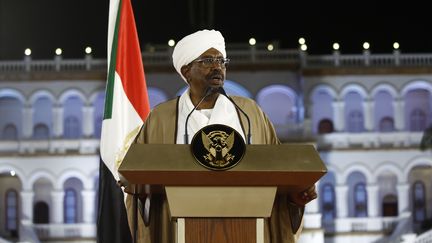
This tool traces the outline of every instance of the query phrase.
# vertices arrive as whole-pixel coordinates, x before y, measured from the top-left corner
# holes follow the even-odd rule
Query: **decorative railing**
[[[93,154],[97,152],[99,148],[100,139],[94,138],[84,138],[80,139],[57,139],[35,140],[0,140],[0,153],[4,154],[11,153],[28,154],[41,153],[52,154],[61,153],[65,153],[69,151],[79,152],[81,154]]]
[[[386,147],[390,148],[409,147],[419,147],[423,132],[413,132],[401,131],[399,132],[388,132],[384,133],[376,132],[349,133],[343,132],[337,132],[321,135],[317,137],[317,144],[322,148],[342,149],[347,148],[357,147],[366,148],[373,148]]]
[[[233,50],[229,50],[229,57],[232,61],[230,65],[259,64],[287,64],[301,67],[305,69],[309,68],[352,67],[428,67],[432,66],[432,54],[407,54],[396,51],[392,54],[373,54],[366,52],[362,54],[342,54],[335,52],[330,55],[309,55],[305,52],[294,49],[279,49],[271,51],[261,49],[249,48],[250,49]],[[30,56],[26,56],[23,60],[0,61],[0,73],[9,72],[39,72],[62,71],[105,71],[107,66],[106,59],[94,59],[90,54],[80,59],[64,59],[60,56],[56,56],[51,60],[32,60]],[[143,59],[144,65],[172,65],[171,56],[172,52],[169,48],[164,50],[150,51],[143,52]]]
[[[55,238],[57,239],[78,238],[96,238],[96,224],[34,224],[33,227],[39,239],[43,240]]]
[[[323,227],[327,233],[332,233],[339,232],[337,233],[346,232],[388,232],[392,231],[400,220],[400,218],[396,217],[378,217],[376,218],[337,218],[331,221],[323,221]]]

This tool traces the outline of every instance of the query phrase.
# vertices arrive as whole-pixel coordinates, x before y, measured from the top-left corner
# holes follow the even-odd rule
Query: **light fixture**
[[[268,44],[267,47],[268,52],[269,51],[273,51],[274,49],[274,48],[273,44]]]
[[[363,45],[364,50],[368,50],[370,48],[370,44],[368,42],[364,42]]]
[[[300,47],[301,50],[303,51],[307,51],[307,45],[306,44],[302,44]]]
[[[62,49],[61,48],[57,48],[55,51],[56,55],[61,55],[62,53]]]
[[[91,54],[92,52],[92,48],[90,47],[86,47],[85,50],[86,55],[87,54]]]
[[[301,45],[304,45],[306,43],[305,38],[301,37],[298,39],[298,43]]]
[[[26,48],[24,52],[24,53],[26,56],[30,56],[32,51],[31,50],[30,48]]]
[[[172,47],[175,45],[175,41],[172,39],[171,38],[168,42],[168,44],[171,48]]]
[[[249,45],[254,46],[256,43],[256,39],[252,37],[252,38],[249,39]]]
[[[334,51],[339,50],[340,46],[339,43],[335,42],[335,44],[334,42],[332,48],[333,46],[333,50],[336,50]]]
[[[398,50],[400,48],[400,44],[398,42],[394,42],[393,44],[393,48],[396,50]]]

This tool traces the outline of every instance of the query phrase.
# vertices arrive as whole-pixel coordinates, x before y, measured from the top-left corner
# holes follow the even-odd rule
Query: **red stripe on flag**
[[[123,88],[129,100],[143,121],[145,120],[150,110],[143,64],[139,42],[135,22],[134,15],[130,0],[121,0],[121,6],[120,21],[118,37],[118,44],[116,66],[116,70],[120,77],[122,82]]]

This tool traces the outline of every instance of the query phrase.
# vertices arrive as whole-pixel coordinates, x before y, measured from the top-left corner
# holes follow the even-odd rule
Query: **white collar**
[[[244,140],[245,139],[236,108],[225,96],[219,95],[217,99],[214,107],[212,110],[210,118],[209,118],[200,112],[193,112],[189,118],[187,130],[188,130],[188,142],[190,143],[193,137],[197,131],[204,127],[208,125],[215,124],[223,124],[231,127],[241,134]],[[184,144],[185,126],[186,118],[191,111],[194,107],[189,95],[189,88],[180,96],[179,100],[178,109],[179,111],[177,125],[177,133],[176,144]]]

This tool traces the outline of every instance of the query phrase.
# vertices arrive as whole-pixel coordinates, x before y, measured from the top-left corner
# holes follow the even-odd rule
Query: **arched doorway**
[[[33,210],[33,215],[34,215],[33,219],[33,223],[38,224],[48,224],[49,222],[49,208],[48,204],[42,201],[39,201],[35,203]]]
[[[393,217],[398,215],[398,209],[397,196],[395,195],[389,194],[391,195],[386,195],[383,199],[382,207],[382,211],[383,217]]]

